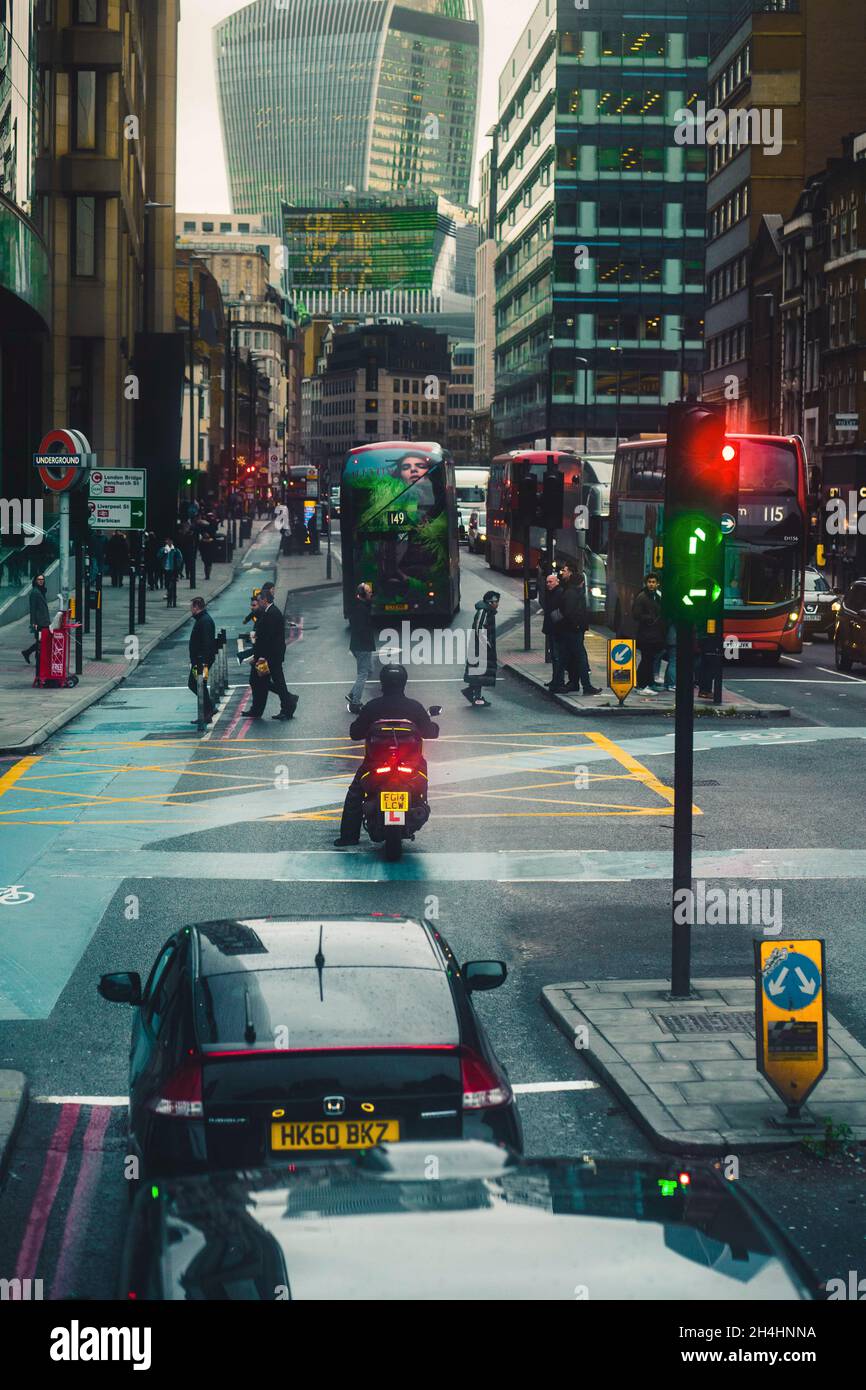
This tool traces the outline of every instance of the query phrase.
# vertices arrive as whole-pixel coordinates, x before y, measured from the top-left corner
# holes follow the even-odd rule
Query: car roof
[[[683,1159],[644,1163],[621,1160],[519,1158],[491,1144],[441,1141],[436,1143],[437,1181],[429,1181],[430,1143],[386,1145],[357,1158],[171,1181],[163,1187],[162,1242],[148,1256],[162,1270],[167,1298],[274,1298],[272,1265],[282,1268],[290,1299],[468,1299],[574,1300],[582,1284],[593,1299],[792,1300],[810,1297],[817,1286],[811,1272],[741,1183],[729,1184],[707,1165],[692,1166],[688,1187],[680,1181]],[[231,1291],[237,1272],[231,1237],[241,1221],[250,1251],[246,1291]]]
[[[199,975],[203,977],[239,972],[316,967],[321,961],[323,968],[374,967],[444,970],[443,962],[426,924],[405,917],[374,914],[368,916],[291,918],[273,916],[220,920],[191,924],[198,940],[200,955]]]

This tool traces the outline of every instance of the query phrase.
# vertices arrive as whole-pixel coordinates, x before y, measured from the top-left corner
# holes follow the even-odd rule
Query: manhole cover
[[[654,1019],[667,1031],[673,1034],[706,1034],[729,1033],[754,1034],[754,1015],[747,1011],[735,1011],[723,1012],[702,1011],[693,1013],[677,1014],[653,1014]]]

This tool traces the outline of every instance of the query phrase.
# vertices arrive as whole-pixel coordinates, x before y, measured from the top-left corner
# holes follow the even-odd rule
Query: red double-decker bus
[[[525,544],[524,528],[518,517],[520,482],[531,476],[541,481],[552,464],[564,477],[563,529],[555,532],[556,549],[561,558],[576,547],[565,542],[565,533],[569,533],[573,543],[575,510],[581,503],[581,459],[573,452],[522,450],[498,456],[491,464],[487,495],[487,538],[486,557],[491,568],[506,573],[517,573],[523,569]],[[530,532],[530,569],[539,564],[547,538],[543,529],[531,527]]]
[[[802,651],[805,564],[808,527],[808,489],[805,447],[800,437],[730,434],[725,436],[739,448],[739,482],[738,515],[722,522],[726,531],[725,560],[724,635],[741,650],[762,653],[767,661],[778,662],[783,654]],[[650,569],[663,571],[663,541],[666,438],[621,443],[615,457],[610,499],[606,621],[617,635],[630,635],[632,603]]]

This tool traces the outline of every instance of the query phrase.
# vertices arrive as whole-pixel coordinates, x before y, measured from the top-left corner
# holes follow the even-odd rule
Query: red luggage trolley
[[[53,684],[59,687],[75,687],[79,682],[79,676],[69,673],[69,657],[72,631],[81,625],[77,622],[70,621],[70,613],[64,609],[61,618],[61,626],[53,631],[49,628],[41,630],[38,657],[38,673],[34,680],[34,685],[43,688]]]

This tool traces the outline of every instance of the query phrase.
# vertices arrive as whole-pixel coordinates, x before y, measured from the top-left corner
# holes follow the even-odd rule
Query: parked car
[[[820,633],[832,638],[835,632],[837,615],[840,606],[837,593],[832,589],[824,575],[817,567],[806,566],[805,575],[804,636],[808,638]]]
[[[842,597],[838,614],[835,635],[835,662],[837,669],[845,672],[850,671],[853,664],[858,663],[866,664],[866,579],[858,579]]]
[[[716,1308],[766,1301],[795,1301],[817,1297],[817,1281],[785,1234],[772,1222],[741,1181],[729,1182],[713,1166],[685,1165],[681,1159],[643,1163],[631,1160],[522,1158],[488,1142],[390,1143],[360,1156],[331,1157],[326,1161],[171,1180],[160,1185],[159,1201],[142,1192],[131,1212],[121,1269],[120,1298],[141,1301],[390,1301],[575,1301],[712,1301]]]
[[[275,917],[198,923],[178,931],[163,945],[144,988],[136,972],[103,975],[97,988],[104,999],[134,1007],[129,1072],[130,1151],[139,1158],[143,1176],[261,1164],[416,1139],[429,1144],[447,1139],[486,1138],[522,1149],[522,1130],[510,1084],[473,1009],[472,994],[502,986],[508,972],[501,961],[472,961],[461,966],[442,935],[430,923],[379,915],[371,917],[286,920]]]

